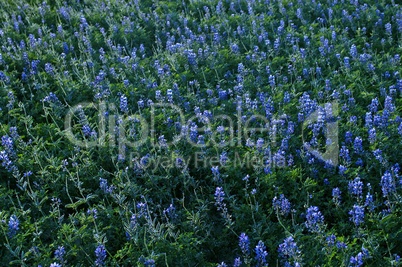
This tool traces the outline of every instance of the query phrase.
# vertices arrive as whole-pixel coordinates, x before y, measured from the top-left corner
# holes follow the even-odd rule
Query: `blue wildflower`
[[[127,98],[123,93],[120,98],[120,108],[122,112],[126,113],[128,112],[127,103]]]
[[[350,181],[348,186],[350,194],[355,195],[359,198],[362,198],[362,193],[363,183],[360,179],[360,177],[356,177],[353,181]]]
[[[349,220],[353,222],[357,226],[364,223],[364,207],[358,205],[354,205],[352,209],[352,210],[349,211],[349,215],[351,215],[350,219]]]
[[[333,188],[332,192],[333,200],[336,206],[339,206],[341,202],[339,201],[343,198],[341,198],[341,193],[342,193],[340,189],[337,187],[335,188]]]
[[[58,248],[55,252],[55,258],[61,261],[62,262],[64,261],[63,256],[64,258],[65,251],[64,246],[58,246]]]
[[[323,225],[324,221],[324,218],[319,209],[317,206],[312,206],[307,209],[307,213],[306,217],[307,221],[305,223],[306,227],[308,228],[310,232],[317,233],[322,232]]]
[[[241,233],[240,237],[239,238],[239,245],[241,249],[242,253],[246,255],[249,254],[249,240],[248,236],[244,233]]]
[[[104,266],[105,264],[105,260],[107,255],[106,254],[106,250],[104,245],[102,244],[98,246],[95,251],[95,254],[97,258],[95,262],[95,265],[98,266]]]
[[[258,264],[258,266],[266,266],[266,257],[268,254],[265,250],[266,248],[264,242],[260,240],[255,248],[256,257],[254,258],[257,260]]]
[[[8,223],[9,227],[9,236],[11,237],[15,235],[16,234],[16,230],[19,230],[19,222],[18,218],[14,215],[11,215]]]
[[[380,184],[382,188],[383,196],[386,197],[396,190],[396,185],[391,173],[388,171],[386,171],[384,175],[381,178],[381,182]]]
[[[284,215],[284,216],[288,214],[290,210],[290,206],[291,204],[288,199],[285,198],[284,194],[281,194],[279,199],[275,196],[273,199],[273,205],[274,209],[282,215]]]
[[[240,257],[236,258],[235,258],[234,264],[233,267],[240,267],[241,263],[242,263]]]
[[[298,248],[297,244],[294,242],[294,238],[291,236],[287,238],[286,238],[283,243],[279,245],[279,247],[278,251],[281,257],[287,260],[287,264],[289,264],[288,260],[290,259],[294,259],[295,261],[295,263],[300,261],[301,259],[301,252]]]

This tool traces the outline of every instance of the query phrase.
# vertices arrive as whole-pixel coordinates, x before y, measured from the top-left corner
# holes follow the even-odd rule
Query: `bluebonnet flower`
[[[255,248],[256,257],[255,258],[257,261],[258,262],[258,266],[266,266],[266,256],[269,254],[265,251],[266,249],[264,242],[260,240]]]
[[[375,143],[376,139],[376,130],[377,129],[373,128],[369,130],[369,140],[371,144]]]
[[[227,265],[223,262],[219,264],[218,263],[217,267],[227,267]]]
[[[386,171],[384,175],[381,178],[381,182],[380,184],[382,188],[383,196],[386,197],[396,190],[396,185],[391,173],[388,171]]]
[[[324,222],[324,218],[319,209],[317,206],[312,206],[307,209],[307,213],[306,217],[307,221],[305,223],[306,226],[310,232],[317,233],[322,232],[323,224]]]
[[[262,151],[262,148],[264,144],[264,139],[262,138],[258,138],[257,142],[256,143],[257,150],[260,152]]]
[[[350,119],[350,123],[352,124],[356,124],[357,118],[356,116],[351,116]]]
[[[365,116],[365,127],[368,129],[372,128],[373,122],[372,118],[372,114],[371,112],[367,112]]]
[[[145,261],[144,264],[145,266],[154,267],[155,267],[155,260],[153,259],[149,259]]]
[[[54,93],[50,92],[48,96],[47,96],[41,101],[45,102],[52,103],[56,105],[61,105],[61,103],[57,97]]]
[[[348,130],[345,134],[345,142],[347,143],[351,143],[352,139],[352,135],[353,136],[351,132],[349,131]]]
[[[287,92],[284,93],[284,98],[283,103],[289,103],[290,101],[290,94]]]
[[[198,138],[197,145],[202,145],[204,148],[205,144],[205,136],[203,135],[198,135],[197,140]]]
[[[354,141],[354,145],[353,146],[356,154],[360,154],[363,150],[362,143],[362,138],[359,136],[357,136]]]
[[[8,233],[10,237],[14,236],[15,235],[17,230],[19,230],[19,222],[18,218],[14,215],[11,215],[8,223],[9,229],[9,233]]]
[[[96,219],[97,219],[97,209],[88,209],[87,212],[88,216],[89,215],[93,214],[93,218]]]
[[[105,260],[107,255],[106,254],[106,250],[104,245],[102,244],[98,246],[95,251],[95,254],[97,258],[95,262],[95,265],[98,266],[104,266],[105,264]]]
[[[140,108],[144,108],[145,104],[143,100],[139,100],[137,103],[139,107]]]
[[[48,74],[53,76],[54,74],[53,68],[50,63],[46,63],[45,66],[45,70],[47,74],[48,72]]]
[[[373,202],[373,195],[369,194],[371,193],[369,191],[366,196],[366,201],[365,199],[364,207],[368,207],[369,211],[373,211],[375,207],[374,203]]]
[[[126,89],[130,84],[128,80],[124,80],[123,83]]]
[[[173,103],[174,102],[173,99],[173,93],[172,89],[168,89],[167,92],[167,99],[169,103]]]
[[[58,246],[58,248],[55,252],[55,258],[61,261],[62,262],[64,261],[63,256],[64,258],[65,251],[64,246]]]
[[[122,112],[126,113],[128,112],[127,103],[127,98],[123,93],[120,98],[120,108]]]
[[[317,76],[321,76],[322,72],[321,73],[321,68],[320,67],[316,67],[316,72]]]
[[[273,199],[273,205],[274,209],[282,215],[284,215],[284,216],[288,214],[290,210],[290,205],[291,205],[288,199],[285,198],[284,194],[281,194],[279,199],[275,196]]]
[[[299,7],[296,12],[296,15],[298,19],[303,20],[303,16],[302,15],[301,10]]]
[[[161,90],[156,90],[155,93],[155,97],[157,101],[163,101],[165,99],[161,94]]]
[[[225,152],[224,150],[220,156],[220,163],[222,166],[226,165],[228,159],[227,154],[226,150]]]
[[[167,208],[163,210],[163,214],[167,216],[172,219],[176,218],[177,216],[176,211],[175,213],[176,208],[172,205],[174,204],[169,204],[171,205]]]
[[[330,236],[329,234],[326,238],[327,246],[331,247],[334,246],[335,246],[336,236],[332,234]]]
[[[28,177],[32,175],[33,174],[32,171],[28,171],[28,172],[23,174],[24,177]]]
[[[14,95],[12,91],[9,91],[7,95],[8,97],[9,102],[8,103],[6,107],[9,109],[13,109],[13,104],[14,106],[15,100]]]
[[[350,194],[355,195],[359,198],[362,198],[362,193],[363,183],[360,179],[360,177],[356,177],[353,181],[350,181],[348,185],[349,191]]]
[[[357,226],[364,223],[364,207],[358,205],[354,205],[352,209],[349,211],[349,215],[351,215],[352,216],[348,219],[351,221]]]
[[[279,245],[279,247],[278,251],[281,257],[285,259],[286,260],[292,259],[295,260],[295,263],[299,262],[301,259],[300,260],[301,255],[301,251],[299,250],[297,245],[294,241],[294,239],[291,235],[290,237],[286,238],[283,243]],[[286,263],[289,264],[289,262]]]
[[[280,42],[280,38],[279,37],[275,39],[274,44],[274,49],[275,51],[279,51]]]
[[[13,140],[10,136],[6,135],[1,137],[1,145],[5,148],[5,152],[10,156],[14,154],[14,144]]]
[[[399,135],[402,135],[402,121],[398,127],[398,131]]]
[[[214,195],[215,196],[214,198],[216,201],[216,205],[218,208],[218,210],[222,209],[227,205],[223,202],[225,194],[223,190],[222,191],[222,187],[218,187],[217,186],[216,191]]]
[[[196,64],[197,66],[196,60],[197,54],[192,52],[192,51],[191,49],[188,53],[188,61],[189,65],[195,66]]]
[[[373,151],[373,154],[377,160],[381,163],[385,162],[384,161],[384,159],[382,155],[382,151],[379,149],[377,149]]]
[[[302,96],[302,97],[299,98],[299,102],[300,106],[298,106],[298,107],[305,116],[307,116],[316,110],[318,106],[316,100],[312,100],[307,92],[304,92]]]
[[[351,47],[350,52],[350,56],[351,54],[352,58],[357,58],[358,55],[356,45],[353,44]]]
[[[231,47],[231,49],[234,54],[238,54],[239,52],[239,48],[237,44],[232,44]]]
[[[62,17],[66,20],[69,20],[70,18],[70,16],[68,12],[68,8],[67,8],[63,6],[61,7],[60,8],[58,12],[61,16]]]
[[[239,238],[239,245],[241,249],[242,253],[246,255],[249,254],[250,250],[249,252],[249,239],[248,237],[245,233],[241,233],[241,234]]]
[[[137,204],[136,207],[139,211],[137,217],[138,218],[139,218],[143,217],[148,218],[147,210],[147,206],[146,203],[141,202]]]
[[[223,100],[227,99],[227,91],[225,90],[219,90],[218,94],[219,98],[219,99]]]
[[[363,247],[362,248],[362,252],[359,252],[357,256],[355,257],[351,256],[350,263],[351,265],[349,266],[358,267],[359,267],[363,265],[363,260],[369,258],[370,255],[369,254],[368,250]]]
[[[345,57],[344,60],[344,64],[346,68],[350,69],[351,68],[350,65],[349,61],[349,57]]]
[[[387,34],[392,35],[392,27],[391,23],[387,23],[386,25],[385,23],[385,27]]]
[[[108,185],[108,181],[106,179],[100,178],[99,177],[100,185],[100,189],[105,193],[112,193],[114,188],[114,186],[113,185],[109,186]]]
[[[398,264],[400,260],[400,256],[396,254],[392,255],[395,257],[395,262]]]
[[[337,241],[336,245],[338,249],[346,249],[348,246],[343,242]]]
[[[391,96],[387,96],[384,103],[384,112],[386,109],[390,113],[394,112],[396,108],[394,104],[392,103],[392,99],[393,100]]]
[[[221,134],[223,134],[225,129],[223,126],[218,126],[217,128],[217,132]]]
[[[382,212],[383,216],[387,216],[387,215],[391,214],[392,210],[391,211],[390,201],[386,200],[384,203],[386,207],[386,209],[383,209]]]
[[[242,263],[240,257],[236,258],[235,258],[234,264],[233,267],[240,267],[241,263]]]
[[[377,112],[377,108],[379,104],[378,98],[376,97],[377,98],[373,98],[371,104],[369,105],[370,111],[373,114]]]
[[[165,142],[167,141],[164,137],[164,135],[162,135],[158,137],[158,142],[159,146],[163,148],[167,148],[168,146],[169,145]]]
[[[216,181],[220,181],[220,179],[219,166],[214,166],[216,167],[212,167],[211,170],[213,174],[215,182]]]
[[[347,167],[346,167],[342,165],[340,165],[339,168],[339,174],[343,175],[344,176],[345,176],[345,172],[348,170]]]
[[[50,267],[63,267],[61,265],[55,262],[51,264]]]
[[[341,193],[342,193],[340,189],[337,187],[335,188],[333,188],[332,192],[333,200],[336,206],[339,206],[341,202],[339,201],[343,198],[341,198]]]

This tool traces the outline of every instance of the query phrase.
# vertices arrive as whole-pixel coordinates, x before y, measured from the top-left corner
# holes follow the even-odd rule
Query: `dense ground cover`
[[[0,265],[45,266],[219,266],[398,266],[402,252],[402,180],[400,166],[402,154],[401,94],[402,8],[393,1],[330,0],[326,1],[287,0],[221,1],[74,1],[0,1],[0,163]]]

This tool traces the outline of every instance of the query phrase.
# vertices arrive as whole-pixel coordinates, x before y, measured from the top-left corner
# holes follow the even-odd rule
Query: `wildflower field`
[[[0,266],[347,266],[401,266],[402,244],[402,65],[402,5],[396,0],[186,0],[179,1],[145,0],[73,0],[69,1],[1,0],[0,6]]]

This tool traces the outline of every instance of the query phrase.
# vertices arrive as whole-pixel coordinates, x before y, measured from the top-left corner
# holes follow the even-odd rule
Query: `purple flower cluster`
[[[286,238],[283,243],[279,245],[279,247],[278,251],[281,257],[285,259],[286,261],[285,265],[290,265],[290,260],[294,261],[295,266],[299,266],[300,265],[301,257],[301,252],[298,248],[297,244],[294,242],[294,238],[291,236],[287,238]]]
[[[267,266],[266,262],[266,256],[268,256],[268,252],[266,252],[266,248],[264,242],[260,240],[255,248],[255,254],[256,252],[255,260],[256,258],[258,265],[256,266]]]
[[[106,179],[100,178],[99,177],[100,185],[100,189],[105,193],[112,193],[114,188],[115,188],[114,185],[112,185],[108,186],[108,181]]]
[[[352,216],[348,219],[351,221],[356,225],[359,226],[359,225],[364,223],[364,218],[365,216],[364,211],[364,207],[358,205],[354,205],[352,209],[349,211],[349,215],[351,215]]]
[[[319,233],[323,231],[324,222],[324,218],[319,209],[317,206],[312,206],[307,209],[307,213],[306,217],[307,221],[305,223],[306,226],[310,232],[315,233]]]
[[[290,211],[290,208],[291,204],[287,198],[285,198],[284,194],[281,194],[279,199],[275,196],[272,201],[274,209],[282,215],[286,216]]]
[[[368,250],[363,247],[362,248],[362,252],[359,252],[356,257],[351,256],[350,261],[350,266],[357,267],[359,267],[363,265],[365,259],[369,258],[370,256]]]
[[[387,171],[386,171],[384,175],[381,177],[381,181],[380,183],[384,197],[387,197],[391,195],[396,189],[396,184],[391,172]]]
[[[350,181],[348,185],[349,191],[349,192],[351,195],[355,195],[356,197],[361,199],[363,197],[362,192],[363,187],[363,183],[360,178],[361,177],[357,177],[352,181]]]
[[[240,237],[239,238],[239,245],[243,254],[246,255],[250,253],[249,248],[249,240],[248,236],[244,233],[241,233]]]
[[[58,248],[55,252],[55,258],[59,260],[59,261],[63,263],[64,261],[64,254],[66,253],[65,250],[64,246],[58,246]]]
[[[9,229],[9,233],[7,234],[11,237],[15,235],[17,230],[19,230],[19,222],[18,218],[14,215],[11,215],[8,223]]]
[[[106,253],[106,249],[104,245],[102,244],[98,246],[95,251],[96,258],[95,265],[98,266],[104,266],[105,264],[105,260],[107,255]]]

